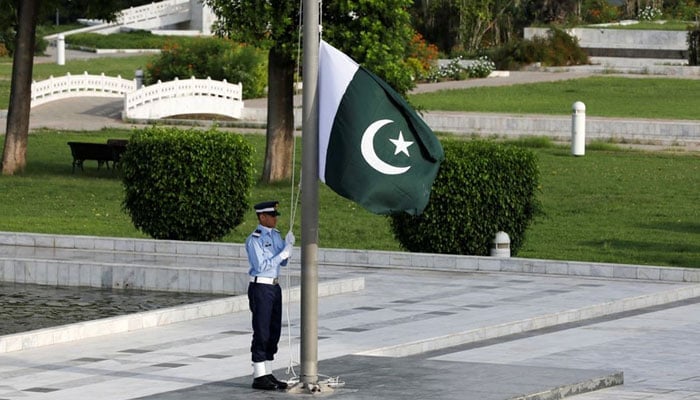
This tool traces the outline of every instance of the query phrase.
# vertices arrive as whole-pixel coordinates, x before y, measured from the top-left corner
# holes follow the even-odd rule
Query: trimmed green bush
[[[622,15],[622,8],[614,5],[608,0],[584,0],[581,6],[581,13],[583,18],[586,23],[595,24],[611,22],[619,20]]]
[[[687,36],[688,50],[688,61],[690,66],[696,66],[700,65],[700,24],[699,26],[689,27]]]
[[[15,51],[16,41],[16,33],[12,27],[7,27],[0,30],[0,56],[13,56]],[[36,34],[35,39],[35,48],[34,55],[43,55],[48,47],[48,42],[42,37]]]
[[[133,132],[120,163],[122,171],[125,194],[123,206],[136,228],[156,239],[211,241],[220,239],[242,222],[248,205],[253,173],[252,166],[252,147],[239,135],[213,130],[205,131],[152,127]]]
[[[539,176],[536,157],[531,151],[515,146],[511,146],[482,141],[465,142],[449,141],[443,143],[446,157],[434,182],[429,203],[422,215],[414,216],[404,213],[390,215],[393,234],[403,248],[413,252],[422,252],[489,256],[491,244],[497,231],[507,232],[511,240],[511,254],[516,255],[524,242],[525,232],[540,208],[536,195],[538,188]]]
[[[114,33],[107,35],[96,33],[79,33],[70,35],[66,37],[66,45],[73,48],[98,49],[160,49],[165,45],[173,42],[182,44],[192,42],[198,38],[155,35],[148,31],[140,30],[133,31]]]
[[[200,38],[187,44],[173,43],[164,46],[160,55],[147,65],[145,83],[150,85],[159,81],[165,82],[177,79],[187,79],[193,77],[203,79],[209,77],[214,80],[225,80],[230,83],[243,83],[243,99],[263,97],[265,87],[267,83],[267,53],[254,47],[219,38]]]
[[[531,40],[517,40],[511,41],[500,47],[489,51],[490,58],[494,61],[497,70],[517,70],[524,66],[538,62],[543,66],[561,66],[584,65],[589,63],[588,54],[578,45],[578,40],[560,29],[551,28],[546,37],[535,37]]]

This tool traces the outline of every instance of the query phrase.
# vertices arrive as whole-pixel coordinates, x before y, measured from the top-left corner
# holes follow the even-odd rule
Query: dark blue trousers
[[[273,285],[250,282],[248,290],[249,306],[252,313],[252,320],[253,336],[251,348],[252,358],[252,362],[261,362],[273,360],[278,348],[278,344],[281,334],[282,312],[282,293],[279,285]]]

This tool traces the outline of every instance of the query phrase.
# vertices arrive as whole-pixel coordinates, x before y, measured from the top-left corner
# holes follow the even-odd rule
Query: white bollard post
[[[574,156],[583,156],[585,153],[585,103],[578,101],[572,105],[572,146],[571,151]]]
[[[143,85],[144,75],[144,71],[140,68],[138,68],[135,72],[136,89],[141,89]]]
[[[57,36],[57,64],[63,66],[61,65],[65,65],[65,37],[62,33]]]
[[[500,231],[497,232],[493,241],[492,246],[490,250],[490,256],[495,257],[510,257],[510,239],[507,233]]]

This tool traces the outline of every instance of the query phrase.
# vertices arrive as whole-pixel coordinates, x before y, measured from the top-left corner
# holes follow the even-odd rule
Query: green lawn
[[[528,231],[526,242],[519,256],[530,258],[556,259],[692,267],[700,267],[700,160],[699,154],[679,154],[618,150],[610,146],[588,146],[585,157],[572,157],[568,148],[550,146],[547,140],[532,140],[544,147],[531,149],[538,155],[541,175],[541,199],[544,213]],[[107,130],[93,133],[46,131],[30,135],[27,170],[23,176],[0,177],[0,231],[36,232],[126,237],[145,237],[135,230],[121,208],[122,188],[117,174],[110,170],[97,170],[95,162],[86,162],[85,171],[71,174],[71,156],[66,142],[72,140],[103,141],[108,138],[126,138],[131,132],[122,130]],[[390,231],[387,218],[371,214],[320,185],[319,246],[327,248],[400,250]],[[280,230],[285,231],[289,226],[291,184],[258,185],[253,188],[251,203],[276,198],[281,202],[283,215],[280,219]],[[244,222],[226,237],[224,241],[241,243],[254,227],[256,217],[250,211]],[[263,135],[246,135],[256,149],[255,163],[261,170],[265,144]],[[300,236],[300,209],[297,213],[294,231]],[[297,169],[301,158],[297,156]]]
[[[586,103],[586,114],[591,116],[610,117],[676,119],[700,120],[700,79],[683,79],[656,77],[595,76],[580,79],[552,82],[495,87],[484,87],[423,93],[409,96],[411,103],[422,109],[431,110],[527,114],[563,114],[570,115],[572,104],[577,101]]]
[[[640,21],[639,23],[626,25],[611,25],[603,27],[606,29],[639,30],[651,30],[674,31],[687,31],[689,27],[694,25],[695,21],[686,21],[672,20],[670,21]],[[600,29],[600,26],[590,26],[591,29]]]
[[[696,155],[677,155],[661,153],[628,151],[588,151],[584,157],[572,157],[566,149],[543,149],[538,151],[541,171],[542,193],[540,197],[545,213],[528,232],[528,239],[520,255],[524,257],[579,260],[700,267],[700,157]]]

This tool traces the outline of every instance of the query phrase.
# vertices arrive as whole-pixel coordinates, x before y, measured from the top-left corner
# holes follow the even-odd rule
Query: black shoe
[[[280,390],[285,390],[288,388],[288,384],[285,382],[277,380],[278,379],[271,374],[267,376],[269,376],[271,381],[275,383]]]
[[[271,379],[272,375],[265,375],[254,379],[252,386],[252,388],[256,389],[265,390],[278,390],[278,385]]]

